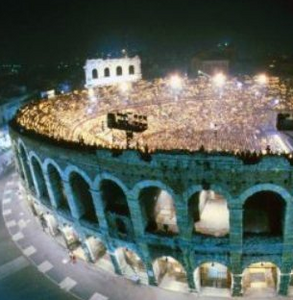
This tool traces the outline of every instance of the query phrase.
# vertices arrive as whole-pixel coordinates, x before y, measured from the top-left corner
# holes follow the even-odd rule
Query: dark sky
[[[0,61],[32,62],[55,61],[78,56],[86,57],[89,53],[115,51],[127,46],[140,51],[160,51],[160,53],[185,50],[191,48],[197,49],[207,45],[225,41],[232,42],[243,51],[255,51],[260,50],[286,52],[293,53],[293,0],[122,0],[1,0],[0,5]]]

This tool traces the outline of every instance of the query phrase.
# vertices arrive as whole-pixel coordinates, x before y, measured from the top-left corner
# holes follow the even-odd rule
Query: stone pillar
[[[192,225],[194,224],[189,224],[190,221],[188,211],[188,206],[184,201],[182,196],[180,195],[176,195],[174,200],[174,204],[176,211],[177,226],[178,226],[180,238],[187,240],[190,240],[192,237],[192,230],[190,230],[190,227],[194,226]]]
[[[241,296],[243,292],[242,285],[242,254],[238,252],[231,252],[230,255],[230,261],[232,281],[232,285],[231,290],[232,296]]]
[[[76,220],[81,219],[80,218],[83,213],[82,208],[78,206],[76,202],[72,193],[72,188],[71,190],[70,183],[67,181],[63,181],[64,188],[68,202],[72,216],[74,217],[72,218],[78,219]]]
[[[148,248],[148,245],[143,243],[138,243],[138,245],[141,251],[143,258],[143,262],[144,262],[148,278],[148,281],[149,285],[156,286],[157,284],[157,283],[154,272],[152,263],[152,259]]]
[[[281,295],[286,296],[288,295],[288,291],[290,283],[291,276],[289,272],[289,274],[282,274],[281,272],[280,277],[280,281],[278,293]]]
[[[27,190],[30,190],[28,175],[25,169],[24,164],[22,160],[21,158],[19,166],[22,171],[22,172],[24,176],[24,180],[22,177],[21,180],[23,180],[24,183]]]
[[[58,205],[55,198],[53,191],[53,190],[48,173],[44,171],[43,170],[44,178],[45,182],[48,193],[50,199],[49,200],[51,204],[53,207],[53,208],[57,209]]]
[[[234,297],[238,296],[242,296],[243,295],[242,284],[242,274],[232,274],[232,296]]]
[[[193,270],[191,266],[190,257],[190,251],[189,251],[185,249],[182,250],[183,256],[183,258],[185,270],[186,272],[188,285],[191,292],[195,292],[196,290],[193,273]]]
[[[229,206],[230,226],[230,231],[229,235],[230,239],[230,251],[233,252],[242,253],[243,235],[243,211],[242,206],[240,207],[233,206]]]
[[[81,246],[85,254],[85,255],[87,262],[94,263],[94,261],[92,257],[88,248],[88,247],[87,243],[83,240],[81,244]]]
[[[116,274],[121,275],[122,275],[122,271],[121,271],[119,263],[115,254],[115,252],[108,252],[109,255],[114,268]]]
[[[95,208],[96,214],[98,217],[98,218],[100,229],[106,233],[109,233],[109,229],[106,217],[106,214],[105,214],[103,201],[101,196],[101,192],[98,190],[91,189],[90,192],[92,196]]]
[[[144,236],[145,226],[144,219],[141,207],[138,199],[135,198],[133,194],[129,193],[127,195],[127,200],[130,212],[130,215],[132,223],[134,234],[136,238]]]
[[[40,198],[40,194],[39,187],[37,181],[37,179],[34,172],[32,165],[30,163],[29,159],[27,159],[27,164],[29,171],[31,175],[33,185],[34,189],[34,191],[38,199]]]
[[[188,268],[187,270],[186,268],[187,280],[190,291],[191,292],[195,292],[196,290],[194,279],[193,272],[193,270],[191,270]]]
[[[288,202],[286,205],[286,213],[285,218],[284,235],[283,244],[284,250],[285,252],[289,251],[293,251],[291,250],[293,247],[293,204],[292,202]]]

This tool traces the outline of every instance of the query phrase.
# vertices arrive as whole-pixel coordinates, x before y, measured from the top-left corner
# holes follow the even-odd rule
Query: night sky
[[[181,52],[200,49],[221,42],[229,42],[235,44],[241,52],[268,51],[293,54],[293,0],[165,0],[45,0],[32,1],[28,0],[0,0],[0,61],[10,61],[24,63],[50,62],[78,57],[84,57],[98,53],[115,53],[125,47],[138,52],[160,53]]]

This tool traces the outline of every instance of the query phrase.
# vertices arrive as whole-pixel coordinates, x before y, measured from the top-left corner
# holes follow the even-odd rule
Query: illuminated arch
[[[194,282],[197,292],[208,295],[209,289],[204,288],[211,288],[219,290],[225,290],[227,296],[229,296],[232,282],[232,277],[228,267],[221,262],[214,261],[206,262],[201,263],[193,272]]]
[[[228,203],[227,198],[217,191],[223,192],[223,189],[219,188],[218,186],[212,185],[208,190],[204,190],[199,184],[188,189],[184,194],[184,198],[187,203],[188,216],[189,220],[189,227],[188,229],[190,233],[196,232],[207,235],[216,236],[224,236],[228,234],[230,229],[230,221],[229,214]],[[224,195],[230,198],[229,193],[225,192]]]
[[[179,233],[177,222],[176,207],[174,194],[172,190],[164,184],[159,181],[144,181],[139,183],[135,186],[133,194],[138,198],[141,208],[142,209],[144,225],[147,232],[166,235],[173,235]]]
[[[170,256],[161,256],[163,257],[156,258],[153,262],[153,267],[154,273],[158,286],[171,290],[175,287],[173,287],[172,281],[176,282],[175,288],[178,289],[177,285],[179,285],[181,291],[187,291],[189,290],[188,286],[187,275],[186,271],[183,265],[177,260]]]

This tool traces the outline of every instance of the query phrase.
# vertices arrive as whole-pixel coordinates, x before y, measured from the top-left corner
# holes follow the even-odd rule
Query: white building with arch
[[[85,73],[85,78],[86,82],[85,87],[88,88],[99,86],[116,84],[121,82],[136,81],[140,80],[142,76],[141,71],[141,61],[138,55],[133,57],[127,57],[111,59],[112,58],[104,59],[87,59],[84,67]]]

